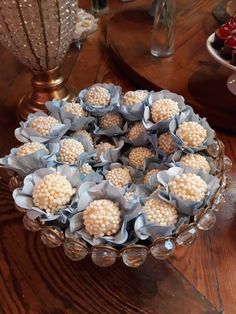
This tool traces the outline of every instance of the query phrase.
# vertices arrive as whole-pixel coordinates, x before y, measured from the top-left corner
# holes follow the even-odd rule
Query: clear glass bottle
[[[108,4],[108,0],[91,0],[91,9],[93,14],[97,16],[102,15],[108,13],[109,9]]]
[[[176,0],[158,0],[157,5],[156,12],[154,17],[153,28],[151,38],[151,55],[158,57],[167,57],[173,54],[174,50],[175,35],[175,31],[176,19],[175,20],[176,12]]]

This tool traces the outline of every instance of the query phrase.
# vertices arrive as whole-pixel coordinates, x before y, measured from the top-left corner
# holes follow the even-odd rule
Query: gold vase
[[[78,5],[76,0],[0,0],[0,41],[6,47],[23,63],[31,70],[33,74],[32,83],[33,89],[30,94],[23,97],[18,104],[17,113],[20,119],[25,119],[29,112],[44,110],[44,103],[54,98],[61,99],[68,99],[72,97],[65,85],[63,78],[60,73],[59,67],[70,45],[76,22]]]

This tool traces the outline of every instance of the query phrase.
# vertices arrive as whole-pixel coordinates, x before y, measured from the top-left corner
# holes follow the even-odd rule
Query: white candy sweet
[[[206,193],[208,189],[206,182],[199,176],[195,174],[191,173],[185,173],[181,175],[178,175],[168,184],[170,193],[184,200],[186,200],[196,202],[202,201],[205,197]]]
[[[64,208],[68,205],[70,201],[72,196],[74,195],[74,191],[69,181],[63,176],[57,173],[54,173],[47,175],[43,178],[36,184],[34,188],[32,198],[33,196],[33,202],[34,206],[46,211],[48,213],[57,213],[60,209]]]
[[[127,136],[130,141],[134,142],[139,136],[140,135],[144,132],[145,132],[145,129],[142,123],[141,122],[137,122],[139,123],[136,123],[132,126],[131,127],[129,131]]]
[[[158,198],[152,198],[145,202],[145,203],[142,209],[146,216],[148,223],[154,223],[161,226],[168,226],[175,225],[177,221],[178,215],[178,214],[174,206],[171,205]]]
[[[48,149],[43,144],[35,142],[29,142],[31,143],[26,143],[18,147],[16,155],[19,157],[22,157],[27,155],[32,154],[40,150],[44,150],[45,152],[49,153]]]
[[[100,237],[113,235],[117,233],[120,227],[121,216],[121,212],[117,203],[114,203],[113,201],[105,199],[98,200],[92,201],[84,211],[83,213],[83,217],[85,228],[88,233],[96,238]]]
[[[140,90],[136,91],[129,91],[124,94],[122,103],[124,104],[122,105],[130,106],[143,102],[147,97],[149,92]]]
[[[204,156],[201,155],[196,153],[197,154],[186,154],[186,155],[181,157],[180,162],[189,167],[195,168],[198,169],[202,169],[205,173],[209,173],[210,171],[210,166],[207,160]]]
[[[85,96],[85,101],[90,104],[94,106],[108,106],[110,101],[110,94],[108,90],[100,86],[95,86],[89,89],[89,90]]]
[[[82,144],[76,140],[71,138],[67,138],[59,141],[60,147],[60,149],[57,155],[57,160],[60,162],[67,164],[74,164],[78,161],[78,157],[84,152],[84,148]]]
[[[44,136],[50,135],[49,134],[52,128],[53,127],[59,124],[60,124],[60,122],[54,118],[50,116],[46,117],[45,116],[41,116],[39,117],[38,117],[31,122],[30,127],[37,131],[40,134]]]
[[[120,114],[113,112],[108,112],[103,116],[101,117],[100,122],[100,127],[105,129],[110,128],[116,126],[120,127],[121,128],[123,124],[123,120]]]
[[[203,144],[206,139],[207,135],[207,132],[199,123],[191,121],[186,122],[185,120],[179,127],[176,132],[176,135],[180,137],[183,141],[185,146],[186,145],[188,147],[197,147]]]
[[[142,166],[147,158],[149,158],[153,156],[153,154],[151,150],[145,147],[136,147],[131,149],[128,157],[129,161],[135,166]]]
[[[164,98],[162,99],[157,100],[152,104],[151,111],[151,117],[152,121],[156,123],[160,121],[167,120],[171,118],[176,114],[178,114],[180,110],[179,111],[178,103],[170,99],[166,99]]]
[[[175,143],[174,145],[173,139],[170,133],[168,132],[161,134],[158,139],[158,145],[161,150],[166,154],[168,155],[174,153],[174,152],[176,148]]]
[[[63,108],[65,112],[69,112],[77,116],[78,117],[86,117],[88,114],[82,107],[79,103],[73,102],[69,102],[71,103],[66,103],[63,107]]]
[[[130,183],[131,182],[131,178],[130,173],[128,168],[115,168],[107,172],[106,177],[107,180],[113,185],[119,188],[121,188],[126,185]]]

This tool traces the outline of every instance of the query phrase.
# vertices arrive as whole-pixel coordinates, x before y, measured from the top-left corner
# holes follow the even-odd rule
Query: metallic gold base
[[[44,104],[48,101],[53,99],[57,99],[72,100],[75,96],[73,93],[69,92],[64,83],[64,80],[60,73],[59,66],[51,70],[43,72],[34,72],[33,75],[32,82],[33,90],[31,94],[23,97],[20,101],[17,108],[17,118],[20,120],[26,120],[29,113],[40,111],[46,111]]]

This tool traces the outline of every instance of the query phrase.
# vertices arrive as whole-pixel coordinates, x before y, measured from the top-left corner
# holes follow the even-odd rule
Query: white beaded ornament
[[[110,101],[110,94],[108,90],[100,86],[95,86],[91,88],[90,89],[85,96],[85,100],[88,104],[89,103],[94,106],[108,106]]]
[[[69,103],[66,103],[63,107],[64,111],[67,112],[71,113],[77,116],[78,117],[86,117],[88,114],[82,107],[79,103],[73,102]]]
[[[44,150],[45,152],[49,153],[48,149],[43,144],[35,142],[29,142],[31,143],[26,143],[18,147],[16,155],[19,157],[22,157],[27,155],[32,154],[40,150]]]
[[[178,175],[168,184],[170,193],[184,200],[192,201],[195,202],[202,201],[205,197],[206,193],[208,189],[206,182],[199,176],[195,174],[191,173],[185,173],[187,174]]]
[[[60,124],[60,122],[54,118],[49,116],[47,117],[42,116],[38,117],[31,122],[30,127],[37,131],[40,134],[44,136],[50,135],[49,134],[52,128],[53,127],[59,124]]]
[[[188,154],[186,155],[181,157],[180,162],[189,167],[190,167],[198,169],[202,169],[205,173],[209,173],[210,171],[210,166],[206,158],[203,156],[199,154]]]
[[[148,223],[154,223],[161,226],[168,226],[175,225],[177,221],[178,215],[177,211],[174,206],[171,205],[158,198],[152,198],[145,202],[145,203],[142,209],[146,216]]]
[[[121,216],[121,212],[117,203],[114,203],[113,201],[105,199],[98,200],[92,201],[84,211],[83,213],[83,217],[85,228],[88,233],[96,238],[100,237],[113,235],[117,233],[120,227]]]
[[[199,123],[191,121],[186,122],[185,120],[179,127],[176,132],[176,135],[179,136],[187,147],[197,147],[203,144],[206,139],[207,136],[207,132]]]
[[[107,172],[106,177],[107,181],[108,179],[110,183],[118,188],[121,188],[131,182],[131,178],[130,173],[128,168],[115,168]]]
[[[176,114],[178,114],[180,110],[179,111],[178,103],[170,99],[161,99],[156,101],[152,104],[151,111],[151,118],[154,123],[156,123],[160,121],[167,120],[171,118]]]
[[[135,166],[142,166],[144,163],[146,161],[144,160],[153,156],[153,154],[151,150],[145,147],[136,147],[131,149],[128,157],[129,161]]]
[[[168,132],[161,134],[158,139],[158,145],[161,150],[166,154],[168,155],[174,153],[174,152],[176,148],[175,143],[174,145],[173,139],[170,133]]]
[[[130,106],[143,102],[147,97],[149,92],[140,90],[141,91],[129,91],[124,94],[123,99],[123,105]]]
[[[84,148],[82,144],[76,140],[71,138],[67,138],[59,141],[60,147],[60,149],[57,155],[57,160],[60,162],[67,164],[74,164],[78,161],[78,157],[84,152]]]
[[[54,173],[47,175],[43,178],[35,185],[32,196],[33,198],[33,202],[34,206],[44,210],[48,213],[57,213],[60,209],[64,208],[68,205],[70,201],[72,196],[74,195],[74,191],[69,181],[63,176],[57,173]]]
[[[123,120],[120,114],[113,112],[108,112],[103,116],[101,117],[100,122],[100,127],[105,129],[110,128],[116,126],[120,127],[121,128],[123,124]]]
[[[129,131],[127,136],[129,140],[133,142],[144,132],[145,132],[145,129],[142,123],[140,122],[137,123],[132,126],[131,127]]]

